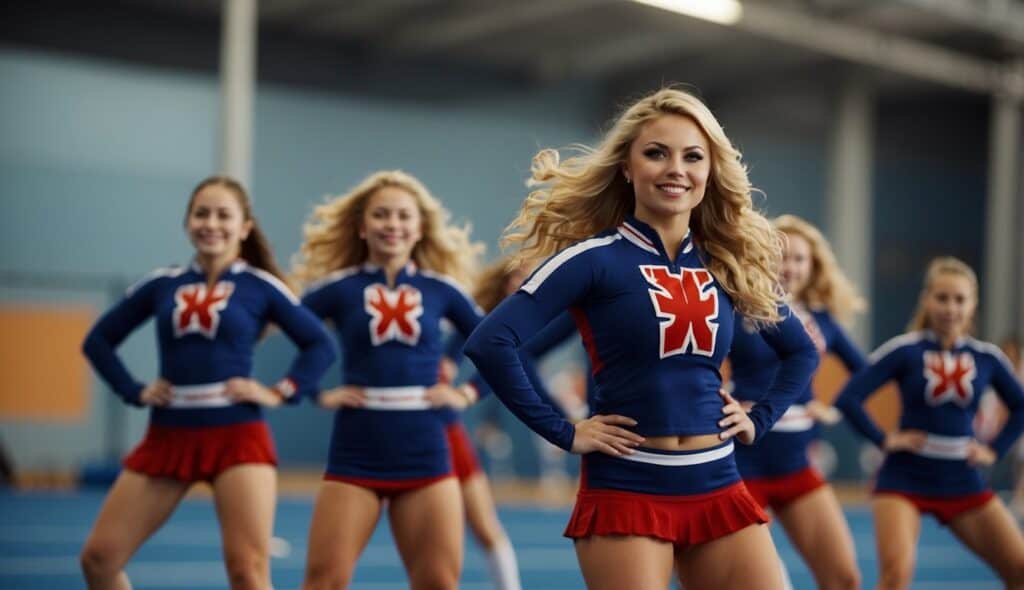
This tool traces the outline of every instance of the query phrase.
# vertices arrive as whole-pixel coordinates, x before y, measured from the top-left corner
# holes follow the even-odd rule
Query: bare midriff
[[[724,442],[720,439],[718,434],[706,434],[700,435],[663,436],[649,437],[641,444],[641,447],[660,450],[677,451],[699,450],[715,446]]]

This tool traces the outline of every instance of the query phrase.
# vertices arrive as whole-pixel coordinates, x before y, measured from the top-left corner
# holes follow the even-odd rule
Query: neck
[[[667,253],[673,257],[677,255],[684,239],[689,231],[690,211],[669,216],[660,216],[647,211],[641,211],[638,206],[634,214],[637,219],[647,224],[657,232]]]
[[[934,332],[942,349],[950,349],[954,348],[958,340],[960,340],[963,335],[962,331],[939,332],[934,330]]]
[[[199,266],[207,277],[211,281],[217,278],[238,259],[238,252],[216,256],[196,254],[196,261]]]
[[[371,253],[367,258],[370,263],[383,269],[389,286],[393,286],[399,273],[408,263],[410,259],[409,255],[401,256],[390,256]]]

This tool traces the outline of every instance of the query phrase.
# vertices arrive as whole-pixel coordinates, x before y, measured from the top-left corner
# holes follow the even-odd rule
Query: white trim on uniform
[[[881,345],[869,355],[868,359],[869,363],[874,363],[898,348],[918,343],[922,340],[926,339],[926,333],[918,331],[905,334],[892,338]]]
[[[957,460],[964,460],[967,458],[970,445],[972,438],[968,436],[956,437],[939,435],[928,433],[924,445],[919,449],[910,451],[921,456],[934,459]]]
[[[661,255],[652,241],[627,222],[623,222],[617,229],[626,239],[635,245],[646,251],[657,255]]]
[[[340,281],[357,274],[365,269],[365,265],[356,265],[347,267],[333,271],[308,285],[303,294],[309,294],[322,288],[330,284]]]
[[[175,408],[207,408],[226,407],[236,403],[226,395],[226,382],[217,382],[215,383],[176,386],[172,386],[172,399],[168,406]]]
[[[295,305],[300,305],[300,300],[284,282],[273,274],[262,269],[253,267],[246,264],[244,266],[240,266],[237,272],[248,272],[270,284],[284,295]]]
[[[418,269],[418,274],[444,283],[452,287],[470,303],[475,311],[481,316],[485,315],[484,311],[478,306],[473,298],[463,287],[460,283],[451,276],[425,269]]]
[[[591,249],[609,245],[623,238],[623,234],[618,233],[604,237],[588,239],[566,248],[552,257],[540,267],[519,289],[532,295],[550,275],[562,265],[577,255]]]
[[[426,410],[432,407],[426,396],[426,388],[422,386],[401,386],[397,387],[364,387],[365,403],[360,407],[368,409],[393,411],[400,410]]]
[[[786,432],[790,433],[799,432],[804,432],[812,429],[815,423],[805,406],[800,404],[792,404],[772,427],[770,431],[777,432]]]
[[[170,266],[156,269],[150,272],[126,289],[126,296],[129,296],[147,283],[157,279],[167,277],[172,278],[177,277],[187,272],[188,268],[179,266]]]
[[[619,458],[631,461],[672,467],[683,466],[689,466],[706,463],[721,459],[733,453],[735,444],[730,440],[726,445],[707,451],[683,454],[667,454],[655,453],[638,450],[629,455],[623,455]]]
[[[990,354],[996,358],[1012,376],[1017,377],[1016,371],[1013,367],[1009,359],[1000,347],[992,343],[978,340],[969,336],[965,341],[966,346],[973,349],[978,352]]]

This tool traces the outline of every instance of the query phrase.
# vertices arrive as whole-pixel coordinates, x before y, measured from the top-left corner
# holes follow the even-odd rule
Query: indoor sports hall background
[[[94,375],[79,352],[88,327],[130,284],[154,267],[187,261],[191,250],[181,225],[189,192],[207,174],[227,169],[249,185],[257,217],[283,263],[298,249],[303,221],[324,197],[342,193],[374,169],[401,169],[418,176],[496,257],[499,236],[525,196],[530,160],[539,148],[591,142],[629,98],[675,82],[704,98],[743,154],[764,212],[798,214],[822,228],[871,308],[851,330],[865,351],[903,331],[916,301],[925,263],[938,254],[958,256],[977,270],[982,288],[978,335],[1001,344],[1024,339],[1024,126],[1024,3],[1019,0],[693,0],[124,0],[7,2],[0,10],[0,410],[5,490],[0,491],[0,589],[80,588],[77,555],[119,458],[143,436],[147,413],[122,404]],[[571,502],[578,460],[546,446],[492,398],[466,412],[478,451],[493,481],[529,589],[582,587],[571,543],[559,536]],[[309,513],[331,426],[331,413],[306,405],[269,412],[281,460],[282,495],[275,534],[283,540],[273,564],[276,588],[299,586]],[[225,588],[213,510],[200,490],[128,567],[138,588]],[[816,456],[843,492],[867,584],[874,583],[874,547],[864,491],[879,457],[843,424],[828,429]],[[947,530],[927,521],[917,577],[921,588],[996,588],[991,572],[955,544]],[[382,525],[358,569],[356,588],[404,588],[401,567]],[[572,404],[584,386],[582,350],[571,345],[542,366],[554,389]],[[156,374],[154,336],[150,325],[133,335],[121,352],[139,376]],[[274,381],[289,361],[292,346],[278,334],[258,348],[256,377]],[[482,565],[467,541],[465,588],[486,588]],[[891,391],[876,397],[871,409],[890,425],[899,409]],[[1000,491],[1012,488],[1015,452],[991,474]],[[829,363],[819,377],[822,397],[832,396],[842,371]],[[798,589],[813,584],[796,558],[787,559]],[[784,559],[795,555],[779,537]]]

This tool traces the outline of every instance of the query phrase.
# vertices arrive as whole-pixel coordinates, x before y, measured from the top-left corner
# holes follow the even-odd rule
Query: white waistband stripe
[[[422,386],[406,386],[398,387],[364,388],[366,402],[363,407],[368,409],[383,410],[422,410],[431,408],[431,404],[426,398],[426,388]]]
[[[928,434],[926,440],[925,445],[920,449],[914,452],[921,456],[935,459],[958,460],[963,460],[967,458],[971,437],[956,437]]]
[[[229,406],[235,403],[226,395],[226,385],[224,381],[215,383],[177,386],[172,387],[173,396],[169,406],[175,408],[212,408]]]
[[[631,455],[624,455],[620,457],[627,460],[664,466],[689,466],[711,462],[726,457],[734,451],[734,445],[731,440],[727,445],[707,451],[677,455],[656,453],[638,450]]]
[[[814,425],[814,420],[807,411],[805,406],[799,404],[795,404],[790,406],[780,419],[775,423],[771,429],[774,432],[803,432],[811,429]]]

